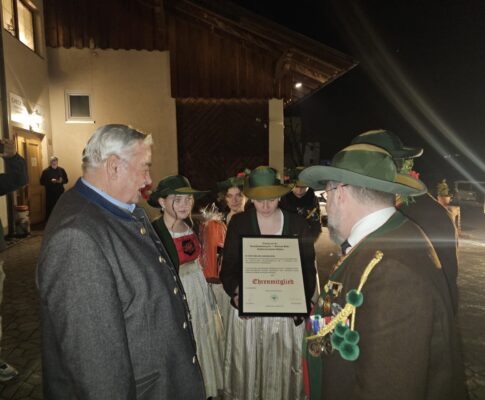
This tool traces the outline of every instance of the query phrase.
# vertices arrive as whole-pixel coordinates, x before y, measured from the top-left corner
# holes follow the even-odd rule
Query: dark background
[[[484,130],[485,120],[485,2],[479,0],[419,1],[397,1],[302,0],[295,2],[240,0],[239,5],[356,58],[361,64],[301,103],[287,110],[287,115],[301,116],[305,141],[321,141],[321,159],[329,159],[340,149],[347,145],[355,135],[370,129],[386,128],[398,134],[406,145],[424,147],[424,155],[415,162],[415,168],[433,193],[438,181],[445,178],[450,182],[461,179],[485,181],[485,168],[482,158],[485,148]]]

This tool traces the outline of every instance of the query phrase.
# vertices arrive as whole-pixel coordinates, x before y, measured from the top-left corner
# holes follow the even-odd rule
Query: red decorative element
[[[152,184],[147,184],[149,185],[145,185],[140,191],[142,197],[147,201],[151,193],[151,190],[153,186]]]
[[[420,173],[413,170],[409,172],[409,176],[410,176],[416,179],[419,179]]]
[[[246,173],[244,172],[240,172],[235,176],[238,177],[245,177],[246,175]]]

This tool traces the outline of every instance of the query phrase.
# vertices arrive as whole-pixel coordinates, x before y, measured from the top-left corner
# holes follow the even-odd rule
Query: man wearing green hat
[[[430,240],[440,261],[442,270],[446,278],[452,301],[454,312],[458,311],[458,290],[457,285],[458,265],[457,244],[458,233],[450,213],[428,192],[423,196],[401,199],[399,210],[421,228]],[[410,173],[415,158],[422,156],[423,149],[405,146],[397,135],[390,131],[380,129],[364,132],[353,139],[352,144],[365,143],[381,147],[390,153],[394,160],[398,170],[402,173]]]
[[[320,219],[321,215],[319,202],[313,190],[303,181],[298,178],[299,173],[305,168],[303,167],[297,167],[289,171],[289,183],[295,184],[292,190],[281,198],[280,205],[281,209],[300,215],[306,220],[313,238],[316,242],[321,232],[322,228]]]
[[[330,166],[315,166],[305,169],[299,176],[313,188],[326,191],[328,219],[328,226],[332,239],[342,247],[342,257],[334,268],[311,316],[304,347],[307,357],[309,392],[311,399],[416,399],[437,400],[466,398],[463,368],[452,306],[446,282],[434,250],[420,228],[402,214],[394,207],[396,195],[416,196],[426,192],[426,186],[417,179],[397,172],[391,155],[382,148],[366,144],[357,144],[346,147],[335,155]]]

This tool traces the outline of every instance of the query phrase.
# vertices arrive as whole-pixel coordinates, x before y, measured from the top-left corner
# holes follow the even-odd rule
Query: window
[[[32,11],[19,0],[17,0],[18,19],[19,35],[19,40],[30,48],[30,49],[35,50],[34,39],[34,30],[33,15]]]
[[[2,0],[3,18],[3,23],[4,27],[9,33],[18,38],[18,39],[32,50],[35,51],[34,17],[33,9],[27,3],[22,0]]]
[[[4,28],[8,31],[14,36],[15,36],[15,24],[14,11],[13,0],[2,0],[3,18],[3,24]]]
[[[86,93],[66,93],[66,121],[69,123],[94,123],[91,113],[91,102],[90,95]]]

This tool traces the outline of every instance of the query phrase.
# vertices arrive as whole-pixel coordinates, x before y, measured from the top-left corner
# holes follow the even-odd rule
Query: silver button
[[[167,261],[161,256],[160,255],[158,259],[160,263],[164,263]]]
[[[173,291],[175,295],[178,293],[178,289],[176,286]]]
[[[140,230],[141,235],[145,235],[146,233],[146,229],[143,227],[141,227]]]
[[[186,323],[188,322],[184,322],[183,325],[183,329],[187,329],[188,324]]]
[[[193,355],[192,362],[194,364],[195,364],[197,360],[195,355],[194,357]]]
[[[183,300],[186,300],[186,296],[184,294],[183,296]]]

